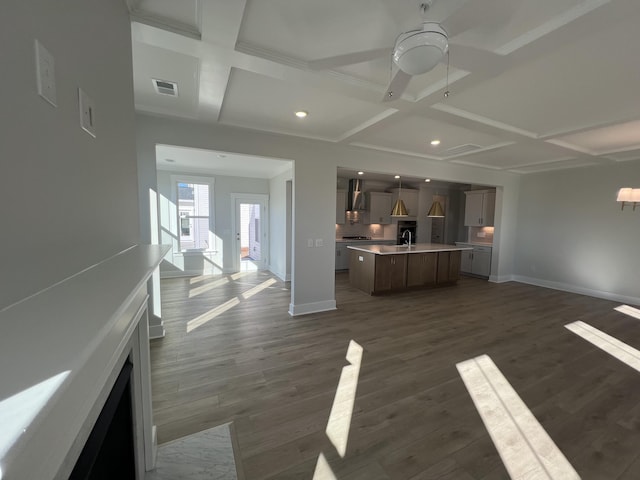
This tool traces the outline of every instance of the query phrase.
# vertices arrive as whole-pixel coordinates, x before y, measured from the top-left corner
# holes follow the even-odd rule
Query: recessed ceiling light
[[[218,156],[217,154],[218,158],[226,158],[226,155],[224,154],[218,154]]]
[[[358,173],[357,171],[358,175],[364,175],[364,172],[363,171],[359,171]]]
[[[400,179],[400,176],[399,175],[395,175],[394,179],[395,178],[396,179]]]
[[[434,139],[436,140],[433,140],[429,143],[433,146],[438,146],[440,144],[440,140]]]
[[[175,163],[175,160],[173,159],[168,158],[164,160],[167,162],[170,163]]]
[[[303,118],[307,117],[308,113],[309,112],[303,111],[296,111],[295,114],[298,118]]]
[[[425,178],[425,182],[431,182],[431,179],[427,178],[426,180]]]

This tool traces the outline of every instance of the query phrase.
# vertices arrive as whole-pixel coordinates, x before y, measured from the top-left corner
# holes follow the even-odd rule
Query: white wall
[[[345,145],[254,131],[221,125],[208,125],[192,122],[137,115],[138,160],[141,165],[141,183],[153,184],[156,178],[148,178],[149,172],[155,169],[155,144],[167,144],[294,160],[293,191],[292,299],[289,312],[296,314],[335,308],[335,277],[334,268],[335,246],[335,211],[337,166],[368,171],[385,172],[409,176],[422,176],[454,182],[502,186],[505,191],[505,199],[517,205],[518,176],[506,173],[406,156],[374,151]],[[506,233],[498,237],[504,254],[496,258],[495,270],[512,273],[515,232],[505,228]],[[505,208],[498,218],[502,222],[515,222],[515,208]],[[309,240],[322,240],[323,246],[310,248],[306,246]],[[140,210],[145,211],[144,198]]]
[[[233,261],[233,245],[236,233],[232,231],[233,213],[235,206],[231,200],[231,193],[269,194],[269,181],[265,179],[227,176],[193,174],[187,173],[183,174],[165,171],[157,171],[157,189],[160,196],[161,226],[161,244],[173,244],[174,248],[167,255],[161,266],[161,273],[162,277],[219,273],[226,273],[232,271]],[[215,254],[189,253],[183,254],[178,252],[177,237],[177,224],[175,206],[170,205],[172,197],[175,197],[174,186],[171,180],[172,176],[192,178],[200,178],[204,181],[210,180],[213,191],[213,208],[210,220],[210,226],[215,238]]]
[[[640,186],[640,163],[636,162],[526,176],[522,180],[519,202],[515,274],[518,280],[640,304],[640,256],[638,249],[640,234],[640,211],[633,212],[627,207],[623,212],[616,200],[617,189],[624,186]]]
[[[0,308],[17,301],[139,242],[137,188],[131,54],[130,20],[123,1],[71,0],[55,3],[48,0],[2,1],[0,20],[0,57],[2,61],[2,87],[0,91],[0,216],[2,220],[0,258]],[[37,95],[34,52],[34,38],[38,38],[55,59],[55,77],[57,85],[57,109]],[[78,86],[94,99],[97,138],[93,138],[79,128]]]
[[[270,195],[270,201],[269,205],[270,211],[270,258],[269,267],[270,271],[283,280],[288,281],[290,274],[287,270],[287,246],[291,240],[288,236],[287,222],[288,218],[287,212],[290,207],[287,203],[287,183],[292,180],[293,172],[294,171],[290,170],[271,179],[269,183]]]

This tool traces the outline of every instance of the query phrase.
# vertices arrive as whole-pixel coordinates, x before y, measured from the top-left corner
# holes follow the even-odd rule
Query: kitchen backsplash
[[[384,238],[395,239],[397,230],[397,225],[394,224],[390,225],[379,225],[377,224],[371,225],[359,223],[350,224],[348,221],[344,224],[336,224],[336,238],[341,238],[344,236],[364,236],[374,238]]]
[[[494,227],[469,227],[469,236],[468,241],[474,243],[484,243],[493,244],[494,231]]]

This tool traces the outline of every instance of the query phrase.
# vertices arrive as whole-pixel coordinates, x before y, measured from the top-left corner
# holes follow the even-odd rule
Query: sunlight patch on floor
[[[602,350],[636,370],[640,372],[640,351],[593,327],[581,321],[565,325],[566,328]]]
[[[640,310],[637,309],[627,305],[621,305],[619,306],[614,308],[614,310],[627,315],[633,317],[637,319],[640,319]]]
[[[320,453],[313,476],[313,480],[337,480],[337,478],[332,470],[323,453]]]
[[[346,358],[351,364],[343,367],[331,410],[326,430],[327,436],[334,446],[341,457],[344,458],[346,451],[350,426],[355,400],[363,349],[359,344],[351,340],[347,351]]]
[[[231,275],[230,274],[230,278],[235,281],[239,279],[248,274],[247,272],[238,272]]]
[[[229,279],[225,277],[205,285],[199,286],[201,287],[194,288],[189,291],[189,298],[193,298],[197,296],[207,292],[218,287],[229,283]]]
[[[241,296],[245,299],[247,299],[262,291],[277,282],[272,278],[242,293]]]
[[[577,473],[503,375],[488,355],[484,355],[459,363],[456,366],[475,405],[511,478],[569,479],[581,479]]]
[[[195,276],[190,278],[189,281],[190,284],[193,285],[197,283],[199,283],[212,277],[211,275],[198,275],[200,276]]]
[[[195,318],[191,320],[187,323],[187,333],[189,333],[201,326],[214,319],[225,312],[234,307],[238,305],[241,301],[237,298],[233,298],[222,304]]]

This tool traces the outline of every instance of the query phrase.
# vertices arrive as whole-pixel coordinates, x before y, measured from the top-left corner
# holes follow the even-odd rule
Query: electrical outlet
[[[95,138],[96,137],[95,122],[95,110],[93,100],[80,88],[78,88],[79,103],[80,121],[81,127],[88,133]]]
[[[315,246],[318,247],[323,247],[323,239],[316,239],[315,242]]]
[[[57,106],[57,96],[55,80],[55,71],[54,58],[36,38],[35,43],[36,73],[37,77],[37,86],[38,94],[55,107]]]

